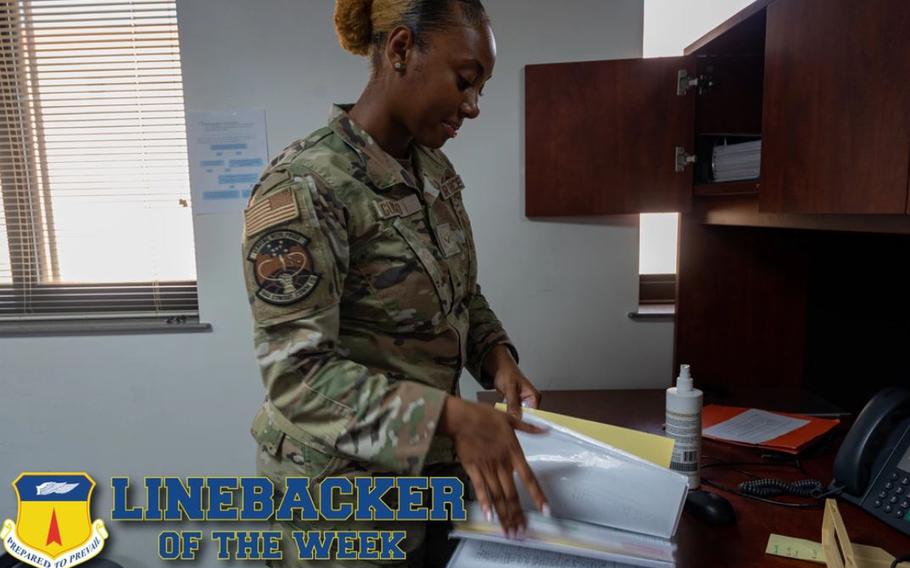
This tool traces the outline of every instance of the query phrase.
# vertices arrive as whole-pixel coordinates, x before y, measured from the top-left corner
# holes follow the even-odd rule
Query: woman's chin
[[[436,136],[434,137],[428,137],[420,139],[421,138],[416,139],[417,143],[423,146],[427,147],[431,149],[439,149],[448,141],[448,137],[442,136]]]

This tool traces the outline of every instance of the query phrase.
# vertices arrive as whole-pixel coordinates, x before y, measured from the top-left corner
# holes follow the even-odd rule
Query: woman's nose
[[[461,106],[461,111],[463,115],[467,118],[472,119],[476,118],[479,114],[478,99],[476,95],[468,95],[464,101]]]

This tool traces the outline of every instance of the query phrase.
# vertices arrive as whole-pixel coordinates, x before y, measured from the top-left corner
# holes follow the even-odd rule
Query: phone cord
[[[769,497],[783,495],[790,495],[802,497],[820,497],[824,492],[824,487],[821,482],[815,479],[805,479],[792,482],[788,482],[778,479],[758,479],[741,482],[737,485],[738,489],[742,494],[763,497]]]

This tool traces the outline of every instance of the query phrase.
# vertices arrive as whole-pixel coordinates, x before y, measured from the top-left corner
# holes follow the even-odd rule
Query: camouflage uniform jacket
[[[254,421],[253,432],[266,452],[277,453],[284,437],[363,469],[417,475],[425,464],[455,461],[450,439],[434,435],[446,394],[457,394],[459,373],[465,366],[487,389],[491,386],[480,365],[490,348],[503,342],[518,357],[476,282],[477,265],[471,229],[460,194],[463,184],[442,152],[413,144],[414,175],[384,151],[346,113],[347,108],[335,106],[329,125],[288,147],[268,165],[253,191],[245,215],[243,246],[245,279],[254,321],[255,350],[266,391],[266,402]]]

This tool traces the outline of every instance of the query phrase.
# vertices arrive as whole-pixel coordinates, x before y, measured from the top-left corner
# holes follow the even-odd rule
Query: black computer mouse
[[[702,490],[696,490],[688,493],[684,510],[689,514],[698,519],[710,525],[717,526],[730,525],[736,523],[736,517],[735,510],[727,499],[715,493]]]

